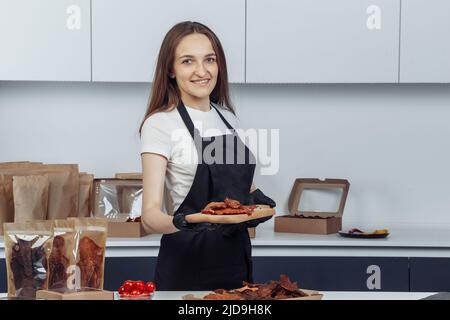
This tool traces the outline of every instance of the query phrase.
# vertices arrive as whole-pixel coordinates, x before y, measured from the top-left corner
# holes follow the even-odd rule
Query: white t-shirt
[[[198,163],[198,157],[195,146],[194,141],[176,108],[169,111],[155,113],[145,120],[141,132],[141,153],[154,153],[159,154],[168,159],[165,182],[164,199],[165,210],[172,215],[178,208],[184,200],[192,186]],[[222,135],[230,133],[225,124],[213,107],[208,111],[201,111],[192,107],[186,106],[187,111],[194,125],[199,131],[201,137],[209,137]],[[236,116],[229,111],[221,108],[216,105],[220,112],[234,129],[239,129],[239,122]]]

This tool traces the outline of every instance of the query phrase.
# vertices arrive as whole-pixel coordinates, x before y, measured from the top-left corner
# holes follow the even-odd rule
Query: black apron
[[[170,234],[164,234],[161,239],[154,280],[158,290],[167,291],[199,290],[230,289],[242,287],[242,281],[253,282],[251,254],[251,242],[246,228],[241,228],[230,235],[222,232],[223,225],[215,225],[215,227],[201,232],[190,231],[180,231]],[[253,155],[237,135],[234,129],[217,109],[211,104],[232,134],[227,136],[209,137],[201,138],[182,102],[177,108],[196,145],[199,161],[193,183],[185,199],[175,213],[181,213],[190,214],[200,212],[210,201],[223,201],[225,197],[235,199],[244,204],[248,203],[250,189],[253,179],[255,168],[255,159]],[[212,163],[209,158],[205,159],[202,151],[209,146],[213,151],[209,153],[223,160]],[[222,148],[217,148],[219,138],[223,140]],[[216,141],[215,148],[210,144]],[[234,143],[228,141],[231,136]],[[241,157],[245,155],[245,162]],[[233,160],[231,165],[229,159]]]

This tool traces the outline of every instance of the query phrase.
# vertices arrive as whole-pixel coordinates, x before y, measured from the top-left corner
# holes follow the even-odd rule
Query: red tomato
[[[156,287],[154,283],[152,282],[147,282],[145,285],[145,291],[151,293],[155,291],[156,289]]]
[[[132,289],[131,295],[135,296],[140,295],[141,295],[141,291],[134,289],[133,291]]]
[[[122,294],[126,292],[124,286],[121,286],[121,288],[120,286],[118,290],[119,294]]]
[[[129,280],[128,280],[126,281],[125,281],[123,285],[125,292],[130,292],[134,289],[134,285],[133,281]]]
[[[142,292],[146,291],[145,290],[145,286],[144,282],[140,280],[141,281],[136,281],[135,284],[134,289],[138,290]]]

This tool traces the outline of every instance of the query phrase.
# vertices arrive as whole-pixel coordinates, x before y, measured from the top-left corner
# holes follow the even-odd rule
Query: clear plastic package
[[[131,219],[141,215],[143,186],[142,185],[142,180],[136,179],[95,179],[94,184],[94,201],[93,212],[95,217],[99,217],[111,219],[117,219],[124,214],[127,214]]]

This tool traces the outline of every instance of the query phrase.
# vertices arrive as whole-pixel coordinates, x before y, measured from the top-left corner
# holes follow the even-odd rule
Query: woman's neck
[[[209,97],[205,99],[193,99],[190,97],[182,97],[183,104],[200,111],[208,111],[211,109],[210,106],[210,102]]]

